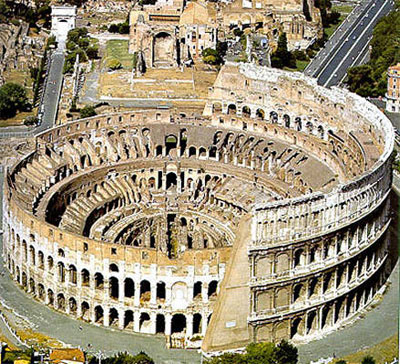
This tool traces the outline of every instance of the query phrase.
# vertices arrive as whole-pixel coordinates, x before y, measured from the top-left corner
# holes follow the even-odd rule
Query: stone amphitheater
[[[169,347],[200,348],[206,353],[244,347],[248,342],[290,340],[296,343],[311,340],[342,326],[368,306],[385,283],[392,265],[389,249],[391,163],[394,135],[390,122],[378,109],[360,97],[340,89],[325,89],[303,75],[243,64],[227,64],[220,71],[202,115],[187,114],[184,110],[146,110],[97,116],[56,127],[37,136],[35,149],[6,172],[4,206],[4,254],[9,270],[17,283],[38,300],[75,318],[132,332],[165,335]]]

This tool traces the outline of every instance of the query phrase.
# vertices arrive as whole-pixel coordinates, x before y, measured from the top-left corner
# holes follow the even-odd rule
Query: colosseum
[[[303,75],[244,64],[227,63],[219,73],[202,114],[196,115],[180,109],[151,109],[97,116],[58,126],[36,136],[36,149],[7,171],[4,204],[4,254],[9,270],[16,282],[39,301],[78,319],[131,332],[165,335],[170,347],[198,348],[207,353],[243,347],[250,342],[290,340],[295,343],[305,342],[335,330],[353,318],[372,301],[387,279],[392,264],[389,249],[391,160],[394,138],[391,124],[381,112],[362,98],[338,88],[325,89]]]

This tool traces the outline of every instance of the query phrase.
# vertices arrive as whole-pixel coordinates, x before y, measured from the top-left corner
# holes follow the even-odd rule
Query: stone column
[[[207,303],[209,301],[208,298],[208,283],[204,282],[202,284],[202,288],[201,292],[202,298],[203,303]]]
[[[134,301],[134,305],[135,307],[139,307],[140,305],[140,282],[138,281],[136,281],[134,282],[135,286],[135,290]]]
[[[108,307],[104,307],[104,308],[103,325],[105,326],[109,326],[110,322],[109,321],[109,311],[110,311]]]
[[[193,334],[193,314],[187,314],[186,317],[186,325],[187,327],[186,332],[186,336],[191,337]]]
[[[140,332],[140,312],[135,310],[134,313],[134,326],[133,331],[136,332]]]
[[[156,334],[156,312],[151,312],[150,315],[151,328],[150,330],[151,334]]]
[[[165,335],[171,335],[171,327],[172,315],[169,313],[168,312],[165,316]]]

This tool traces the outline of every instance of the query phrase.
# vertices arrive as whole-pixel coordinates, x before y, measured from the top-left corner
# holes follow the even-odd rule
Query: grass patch
[[[350,13],[353,9],[353,6],[347,5],[337,5],[339,6],[334,6],[333,5],[332,10],[335,10],[344,15],[346,15]]]
[[[339,21],[337,24],[332,24],[328,27],[324,29],[324,31],[328,37],[329,39],[335,31],[339,26],[346,18],[351,11],[352,11],[353,7],[348,5],[342,5],[338,6],[333,6],[331,11],[335,10],[341,14]]]
[[[23,125],[23,121],[24,121],[26,117],[35,115],[35,112],[33,111],[29,112],[21,112],[12,118],[6,119],[0,119],[0,127],[16,126]]]
[[[303,72],[304,70],[310,62],[311,61],[304,61],[296,60],[296,68],[292,68],[284,67],[284,71],[285,70],[293,72]]]
[[[121,64],[124,69],[132,69],[133,63],[133,54],[128,53],[129,44],[129,40],[109,40],[106,44],[106,49],[105,56],[103,60],[103,64],[105,64],[109,58],[114,58],[118,60]]]
[[[359,364],[365,356],[369,355],[373,357],[378,364],[388,362],[388,363],[392,362],[394,358],[398,356],[398,337],[399,336],[395,335],[370,348],[359,351],[353,354],[348,355],[340,359],[345,361],[349,364]]]
[[[329,39],[335,31],[345,19],[347,16],[347,14],[345,14],[341,13],[341,15],[337,24],[332,24],[328,27],[323,30]]]

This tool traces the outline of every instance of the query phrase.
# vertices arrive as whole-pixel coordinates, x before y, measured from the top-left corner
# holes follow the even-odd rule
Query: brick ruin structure
[[[16,282],[40,301],[71,316],[95,323],[141,333],[165,335],[172,347],[201,347],[206,353],[243,347],[249,342],[289,340],[301,342],[337,329],[370,304],[390,274],[391,260],[388,252],[389,194],[391,187],[391,155],[394,137],[390,122],[377,108],[358,96],[344,90],[322,88],[306,76],[245,64],[227,64],[220,71],[202,116],[189,115],[182,109],[177,115],[169,110],[147,110],[95,116],[56,127],[36,136],[36,149],[7,171],[5,183],[3,252],[8,269]]]

